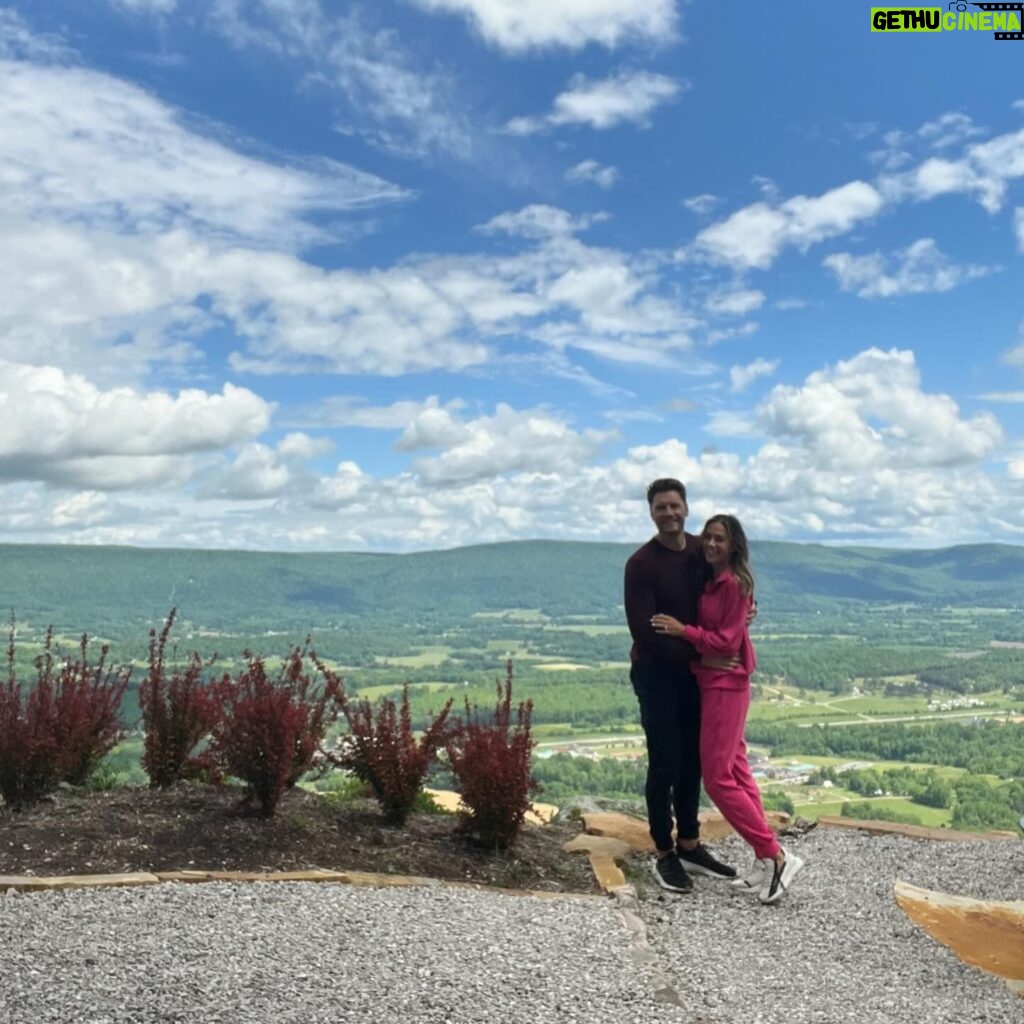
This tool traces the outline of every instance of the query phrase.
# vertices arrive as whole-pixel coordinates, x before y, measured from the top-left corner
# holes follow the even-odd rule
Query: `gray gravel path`
[[[612,900],[542,899],[444,887],[374,889],[320,884],[183,885],[0,896],[0,1020],[5,1024],[132,1024],[365,1021],[386,1024],[601,1022],[687,1024],[1024,1024],[1024,1003],[998,980],[966,966],[912,925],[892,901],[894,879],[981,897],[1024,900],[1024,843],[940,844],[820,830],[792,844],[810,863],[787,900],[766,908],[714,881],[699,879],[693,896],[663,898],[655,888],[641,893],[640,916],[646,922],[650,949],[640,958]],[[659,1004],[652,992],[667,979],[683,1006]],[[744,847],[733,839],[716,847],[738,862]]]
[[[698,879],[693,897],[662,898],[654,888],[640,903],[651,945],[695,1020],[713,1024],[966,1024],[1024,1024],[1024,999],[1014,995],[1000,980],[967,966],[914,925],[895,904],[892,886],[897,879],[926,888],[986,899],[1024,900],[1024,842],[940,843],[819,828],[801,839],[783,841],[808,861],[788,897],[769,908],[713,879]],[[745,845],[735,838],[715,846],[715,851],[744,870],[749,863]]]
[[[668,1024],[687,1020],[680,1010],[656,1006],[649,983],[630,960],[630,939],[609,899],[544,899],[450,888],[367,888],[325,884],[212,884],[9,895],[0,900],[0,1015],[5,1024],[149,1024],[153,1022],[275,1022],[380,1021],[388,1024],[462,1022],[647,1022],[664,1008]]]

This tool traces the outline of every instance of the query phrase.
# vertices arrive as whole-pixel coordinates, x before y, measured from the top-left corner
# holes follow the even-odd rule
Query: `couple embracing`
[[[757,896],[762,903],[775,903],[785,894],[804,863],[798,856],[781,848],[768,822],[747,759],[744,730],[750,699],[750,677],[756,663],[748,631],[755,604],[746,537],[737,518],[720,514],[709,519],[700,538],[685,532],[686,492],[681,481],[665,477],[651,483],[646,495],[657,534],[630,557],[625,568],[624,607],[632,639],[631,681],[638,700],[647,743],[648,765],[645,793],[650,831],[657,852],[652,871],[660,886],[674,892],[690,892],[693,887],[691,872],[726,879],[737,889]],[[699,840],[698,808],[702,775],[707,793],[738,834],[754,849],[753,869],[744,878],[712,856]]]

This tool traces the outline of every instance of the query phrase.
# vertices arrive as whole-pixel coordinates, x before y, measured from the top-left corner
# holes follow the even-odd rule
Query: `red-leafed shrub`
[[[388,824],[402,825],[412,810],[432,762],[447,740],[446,722],[453,702],[450,698],[417,741],[412,728],[408,685],[404,686],[400,707],[392,699],[382,699],[375,710],[368,700],[354,701],[349,700],[339,679],[318,661],[318,665],[326,678],[335,678],[339,687],[338,701],[350,732],[340,741],[338,753],[329,757],[332,762],[351,771],[358,779],[370,786]]]
[[[15,633],[12,625],[7,652],[8,678],[0,689],[0,793],[8,806],[17,807],[40,800],[62,780],[80,786],[122,736],[118,710],[130,677],[130,668],[109,668],[105,662],[110,649],[104,644],[97,665],[89,665],[87,635],[81,638],[78,658],[64,657],[58,665],[52,649],[52,629],[47,633],[42,654],[35,659],[36,681],[26,694],[15,673]]]
[[[224,771],[246,782],[251,797],[258,800],[263,817],[272,817],[281,794],[309,769],[329,726],[337,717],[338,682],[329,678],[321,691],[304,669],[304,660],[311,652],[304,648],[294,648],[282,667],[277,679],[272,681],[267,675],[263,658],[246,651],[247,666],[234,677],[226,676],[218,686],[222,713],[214,729],[211,747]]]
[[[213,772],[213,766],[208,755],[192,755],[198,744],[212,732],[220,713],[219,695],[215,681],[204,681],[203,674],[213,661],[204,662],[196,651],[192,653],[183,670],[174,670],[168,675],[165,657],[165,650],[177,609],[172,608],[159,635],[152,629],[149,634],[149,664],[147,676],[140,685],[139,699],[145,736],[142,763],[152,788],[169,787],[182,778]]]
[[[530,805],[530,793],[540,792],[540,786],[531,775],[531,754],[534,743],[531,735],[532,701],[521,702],[517,707],[514,725],[512,713],[512,691],[513,669],[510,660],[506,667],[506,684],[496,683],[498,703],[489,717],[482,715],[479,708],[466,701],[466,718],[455,723],[446,746],[449,763],[466,809],[463,813],[466,828],[490,846],[505,850],[514,843]]]
[[[37,801],[54,789],[59,781],[55,724],[56,717],[52,690],[31,690],[25,695],[17,679],[14,666],[15,646],[15,633],[12,625],[7,652],[7,680],[0,689],[0,792],[6,805],[16,808]]]
[[[84,633],[80,640],[78,657],[64,656],[54,680],[54,662],[51,650],[52,628],[47,634],[43,653],[36,661],[38,677],[35,690],[48,689],[54,693],[55,735],[58,746],[58,771],[60,779],[74,785],[83,785],[103,758],[122,739],[123,731],[120,721],[120,708],[132,671],[130,666],[119,667],[107,666],[109,644],[102,645],[99,659],[95,666],[89,665],[89,639]]]

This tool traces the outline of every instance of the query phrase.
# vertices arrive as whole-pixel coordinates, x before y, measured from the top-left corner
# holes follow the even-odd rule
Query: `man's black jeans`
[[[677,836],[681,839],[697,839],[699,835],[698,815],[701,780],[699,744],[700,734],[700,696],[698,687],[691,673],[676,667],[670,668],[634,663],[630,675],[633,688],[639,701],[642,725],[646,736],[648,763],[645,791],[650,833],[657,849],[664,852],[674,847],[672,831],[674,813]]]

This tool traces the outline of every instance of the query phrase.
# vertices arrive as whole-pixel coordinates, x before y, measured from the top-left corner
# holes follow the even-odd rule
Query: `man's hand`
[[[651,618],[651,624],[657,633],[683,638],[684,633],[684,626],[679,620],[669,615],[658,613]]]
[[[732,655],[728,657],[719,656],[703,655],[700,662],[702,667],[718,670],[730,671],[741,666],[741,662],[738,655]]]

